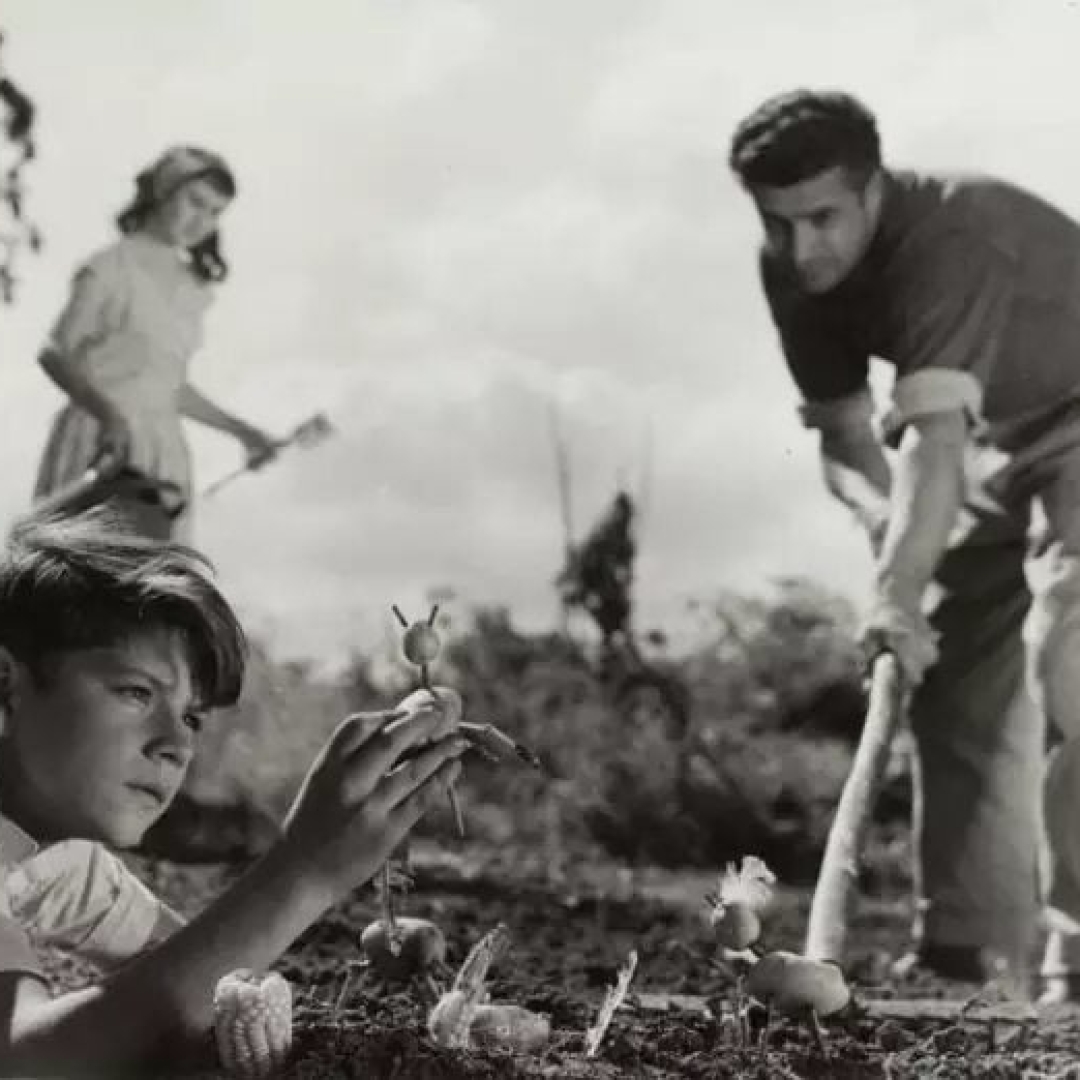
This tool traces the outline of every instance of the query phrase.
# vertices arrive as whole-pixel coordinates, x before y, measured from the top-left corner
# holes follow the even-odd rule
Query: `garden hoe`
[[[859,862],[889,759],[892,745],[906,702],[906,691],[896,657],[891,652],[882,652],[874,660],[871,671],[868,713],[852,766],[842,792],[829,834],[811,905],[805,951],[809,958],[842,964],[849,924],[858,884]]]
[[[130,489],[138,495],[140,482],[148,498],[152,498],[156,490],[155,482],[131,470],[125,470],[116,459],[106,453],[94,460],[80,477],[63,487],[36,501],[33,508],[36,513],[44,514],[63,513],[76,513],[102,501],[103,494],[124,474],[125,481],[130,480]],[[299,424],[285,436],[274,443],[278,452],[291,447],[308,448],[323,443],[334,431],[325,413],[319,412]],[[246,464],[221,477],[199,493],[201,498],[209,498],[240,477],[254,470],[255,466]]]

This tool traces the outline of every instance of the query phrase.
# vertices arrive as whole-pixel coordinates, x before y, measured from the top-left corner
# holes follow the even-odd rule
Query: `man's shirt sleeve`
[[[828,316],[812,299],[801,296],[793,286],[785,282],[775,266],[762,256],[760,267],[763,288],[789,371],[803,399],[799,412],[805,427],[824,429],[853,419],[869,421],[873,408],[868,382],[870,357],[844,340],[829,323]]]
[[[946,233],[916,237],[901,280],[897,282],[891,305],[892,333],[897,374],[891,409],[882,424],[888,442],[896,444],[908,423],[918,416],[961,409],[976,432],[983,427],[983,392],[988,373],[997,359],[1012,303],[1014,274],[1010,257],[986,240],[959,229]]]

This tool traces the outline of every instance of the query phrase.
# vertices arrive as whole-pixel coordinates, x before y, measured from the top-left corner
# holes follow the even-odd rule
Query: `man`
[[[917,750],[918,799],[915,952],[906,960],[951,978],[983,980],[1004,961],[1022,965],[1038,925],[1044,714],[1064,740],[1044,782],[1051,927],[1042,969],[1046,997],[1061,999],[1080,992],[1080,714],[1080,618],[1080,225],[1025,190],[990,178],[934,176],[885,168],[874,117],[851,95],[798,90],[768,100],[740,124],[733,137],[729,163],[756,206],[766,232],[760,264],[764,289],[792,377],[803,397],[803,423],[819,432],[826,485],[867,527],[875,553],[876,591],[865,634],[868,650],[892,649],[914,688],[911,717]],[[872,355],[896,366],[891,408],[876,434],[866,375]],[[1046,521],[1045,583],[1033,602],[1025,571],[1032,507]]]
[[[583,607],[592,617],[601,631],[605,654],[618,643],[629,643],[632,570],[635,548],[632,530],[634,514],[633,502],[627,493],[619,491],[610,507],[579,547],[572,552],[567,566],[559,577],[558,583],[566,604]]]

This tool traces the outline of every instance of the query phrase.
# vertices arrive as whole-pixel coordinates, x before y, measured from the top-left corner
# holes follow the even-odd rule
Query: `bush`
[[[754,851],[790,881],[813,875],[861,724],[864,706],[851,610],[843,602],[805,581],[781,580],[765,598],[728,593],[694,608],[697,624],[693,647],[665,662],[688,688],[693,714],[689,736],[681,744],[659,729],[634,726],[586,652],[556,633],[522,633],[504,608],[476,610],[465,628],[447,634],[435,678],[461,690],[472,722],[491,722],[534,750],[544,762],[545,772],[474,762],[458,784],[472,840],[549,852],[553,862],[598,844],[611,855],[629,862],[714,866]],[[304,665],[279,663],[257,648],[243,701],[214,731],[188,788],[195,796],[244,801],[281,816],[309,763],[335,724],[350,711],[390,703],[415,685],[415,672],[403,664],[379,681],[367,661],[359,656],[339,678],[319,680]],[[449,840],[452,819],[443,812],[429,826]],[[893,813],[907,808],[893,800]]]

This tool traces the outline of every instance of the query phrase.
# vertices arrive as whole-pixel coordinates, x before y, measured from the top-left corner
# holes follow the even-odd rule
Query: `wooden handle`
[[[116,459],[108,455],[102,455],[91,464],[79,478],[35,501],[32,508],[34,513],[44,515],[74,513],[87,508],[94,503],[97,490],[111,481],[120,473],[122,467]]]
[[[849,919],[857,885],[859,861],[904,703],[903,679],[895,655],[883,652],[874,660],[867,717],[851,769],[844,786],[830,830],[811,906],[805,952],[811,959],[841,962],[845,948]]]

